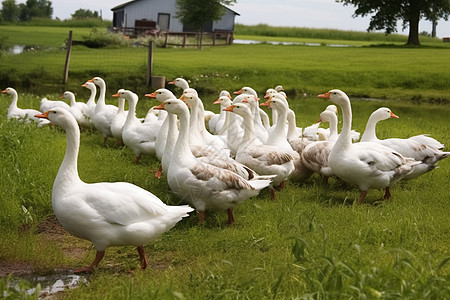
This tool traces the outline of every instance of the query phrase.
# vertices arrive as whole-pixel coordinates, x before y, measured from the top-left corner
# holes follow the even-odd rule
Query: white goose
[[[175,143],[178,133],[177,128],[173,128],[173,130],[169,131],[169,122],[175,122],[175,127],[177,120],[171,120],[168,115],[170,115],[164,110],[159,110],[158,117],[158,121],[162,117],[164,117],[160,130],[155,142],[155,153],[157,158],[161,161],[161,165],[159,169],[155,173],[155,177],[160,178],[162,174],[162,171],[167,172],[167,168],[164,167],[163,163],[163,159],[167,151],[165,151],[167,141],[169,140],[173,143]],[[174,99],[175,95],[169,90],[164,88],[160,88],[153,92],[154,93],[145,94],[145,97],[154,98],[161,103],[168,99]],[[166,163],[170,158],[166,157]],[[171,132],[172,136],[169,136],[169,132]]]
[[[193,209],[188,206],[169,206],[165,204],[157,197],[148,191],[130,183],[124,182],[111,182],[85,183],[78,176],[77,163],[80,141],[80,133],[75,118],[67,111],[60,108],[55,108],[37,116],[41,118],[46,118],[66,131],[66,152],[55,179],[52,192],[52,205],[54,213],[63,228],[74,236],[91,241],[97,252],[94,260],[89,266],[75,270],[74,273],[92,272],[100,263],[108,247],[131,245],[136,246],[140,257],[141,268],[145,269],[148,263],[145,252],[144,245],[154,240],[174,226]]]
[[[127,118],[128,113],[129,112],[125,110],[125,99],[122,97],[118,97],[118,109],[115,116],[112,121],[111,124],[111,132],[112,136],[116,139],[118,147],[119,146],[123,145],[122,135],[123,127]],[[122,88],[119,92],[123,90]]]
[[[322,177],[324,186],[328,184],[328,178],[333,176],[333,172],[328,162],[328,158],[334,144],[338,137],[337,126],[337,116],[334,111],[329,110],[325,109],[320,115],[319,122],[328,122],[330,125],[330,136],[324,141],[319,140],[311,143],[306,146],[301,153],[303,165],[312,171],[319,173]]]
[[[180,88],[184,91],[184,90],[189,88],[189,84],[187,80],[179,77],[169,82],[168,83],[168,84],[172,84]]]
[[[209,119],[208,124],[209,131],[214,134],[218,134],[221,129],[222,129],[225,122],[226,115],[227,113],[221,109],[225,108],[221,106],[219,114],[215,114]],[[229,92],[225,90],[224,90],[222,91],[221,91],[218,98],[214,103],[215,104],[221,104],[221,98],[225,99],[226,98],[231,99],[231,96]]]
[[[147,155],[155,155],[155,147],[156,139],[161,127],[161,123],[142,123],[136,116],[136,106],[138,102],[138,96],[133,92],[126,90],[120,90],[112,97],[121,97],[128,101],[129,111],[122,130],[122,137],[123,143],[133,151],[136,158],[135,162],[137,163],[140,161],[142,154]]]
[[[111,131],[111,125],[112,121],[116,115],[118,108],[113,105],[107,105],[105,101],[106,89],[106,83],[101,77],[95,77],[87,81],[92,82],[98,86],[100,90],[100,94],[98,98],[95,110],[94,119],[93,117],[94,125],[98,131],[100,131],[103,136],[104,143],[106,143],[108,137],[113,137]]]
[[[18,100],[18,96],[17,92],[14,88],[8,87],[1,92],[5,94],[11,95],[12,99],[11,103],[8,109],[7,118],[10,119],[16,119],[23,120],[27,122],[32,121],[36,123],[40,127],[51,123],[47,120],[45,120],[35,117],[36,114],[40,114],[39,110],[31,109],[24,109],[18,108],[17,104]]]
[[[225,209],[228,213],[228,224],[232,224],[234,220],[232,209],[243,201],[258,194],[260,190],[266,187],[270,184],[270,179],[260,179],[246,180],[240,176],[230,171],[226,170],[204,163],[192,154],[189,143],[189,120],[190,116],[187,106],[183,101],[176,99],[169,99],[156,108],[166,110],[170,113],[178,115],[180,122],[180,129],[178,138],[173,151],[167,174],[168,183],[172,191],[183,200],[193,205],[199,213],[198,217],[200,223],[204,221],[206,209]]]
[[[78,102],[75,100],[75,96],[72,92],[68,91],[67,91],[60,97],[63,99],[69,100],[70,106],[69,112],[70,110],[70,112],[75,118],[81,129],[82,128],[92,128],[93,126],[93,121],[88,116],[88,111],[89,109],[86,103],[82,102]]]
[[[191,137],[189,141],[191,145],[204,145],[208,146],[212,148],[218,153],[222,153],[227,156],[229,156],[229,150],[226,144],[225,137],[211,134],[205,127],[204,116],[204,109],[203,104],[196,91],[196,90],[189,88],[184,91],[180,99],[184,101],[188,104],[191,109],[190,132]]]
[[[256,142],[255,131],[252,113],[247,103],[239,103],[231,105],[224,110],[233,112],[243,117],[244,123],[244,135],[240,145],[237,150],[235,159],[239,162],[247,166],[256,172],[261,175],[276,175],[271,185],[271,192],[272,200],[275,200],[275,193],[274,188],[280,189],[284,187],[284,182],[294,170],[294,158],[289,152],[281,150],[276,147],[267,145],[261,145]]]
[[[329,100],[341,107],[343,118],[343,126],[340,134],[329,156],[329,164],[335,175],[347,182],[358,186],[361,192],[358,202],[362,203],[366,196],[368,189],[386,189],[384,199],[391,198],[390,187],[412,171],[415,165],[420,163],[413,159],[403,157],[401,154],[389,148],[376,143],[367,142],[363,142],[352,144],[351,135],[352,112],[350,100],[346,94],[340,90],[335,89],[323,94],[317,96]]]
[[[399,118],[389,108],[381,107],[372,113],[367,123],[366,128],[361,139],[362,142],[375,142],[393,149],[406,157],[410,157],[421,162],[420,164],[415,166],[413,172],[405,176],[404,179],[411,179],[419,176],[436,168],[436,163],[441,160],[449,156],[450,152],[441,151],[445,146],[432,138],[424,135],[420,135],[404,139],[400,138],[390,138],[381,140],[376,137],[376,124],[380,121],[392,118]]]
[[[250,108],[252,112],[253,119],[255,131],[255,136],[264,144],[267,142],[269,134],[268,130],[270,126],[263,126],[263,124],[260,117],[259,110],[263,111],[259,108],[258,99],[259,98],[256,98],[252,95],[246,95],[242,101],[244,103],[248,103]]]
[[[252,107],[252,112],[254,113],[254,117],[256,133],[258,136],[259,127],[262,127],[267,130],[265,131],[269,130],[270,126],[270,121],[268,116],[266,112],[260,108],[258,104],[259,98],[257,93],[253,88],[249,87],[243,87],[239,90],[234,92],[234,94],[239,95],[250,95],[254,96],[256,102],[255,107]]]
[[[70,110],[70,105],[63,101],[57,100],[50,100],[45,97],[41,99],[40,104],[40,111],[42,111],[44,112],[54,107],[61,107],[67,110]]]
[[[96,104],[95,99],[97,91],[96,85],[94,83],[90,82],[86,82],[81,86],[90,90],[90,96],[86,103],[87,107],[88,105],[88,110],[87,115],[92,121],[94,116]]]

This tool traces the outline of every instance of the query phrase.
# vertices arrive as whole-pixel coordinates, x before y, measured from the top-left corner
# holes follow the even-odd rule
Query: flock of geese
[[[186,79],[178,78],[168,83],[183,89],[181,97],[177,97],[168,89],[162,88],[144,96],[157,99],[160,104],[151,108],[143,119],[136,116],[137,95],[131,91],[120,89],[112,96],[118,98],[118,106],[105,104],[106,84],[102,78],[94,77],[81,86],[92,90],[88,102],[77,102],[73,93],[68,91],[61,97],[68,101],[42,99],[39,111],[17,107],[18,95],[12,87],[2,91],[12,97],[7,119],[14,118],[29,122],[34,121],[39,127],[51,124],[59,126],[66,131],[66,152],[54,182],[52,193],[52,204],[55,216],[64,228],[73,235],[91,241],[98,252],[92,264],[73,272],[92,272],[102,259],[108,246],[135,245],[139,253],[141,268],[146,268],[148,261],[143,246],[167,231],[193,210],[197,210],[199,223],[204,222],[206,211],[212,209],[227,210],[229,225],[234,222],[233,207],[258,194],[263,188],[270,188],[273,201],[288,178],[295,181],[303,180],[318,172],[326,185],[330,176],[335,176],[358,187],[361,192],[357,203],[363,203],[369,189],[385,189],[384,199],[391,198],[390,187],[398,181],[417,177],[434,169],[437,162],[450,154],[443,151],[444,145],[428,135],[419,135],[404,139],[394,138],[381,140],[376,137],[376,122],[397,117],[389,108],[383,107],[372,113],[360,141],[356,142],[360,134],[352,129],[352,112],[350,99],[343,91],[335,89],[317,96],[333,102],[320,115],[320,122],[329,122],[329,129],[319,128],[317,123],[305,128],[297,127],[294,113],[281,86],[267,90],[262,102],[253,88],[246,87],[234,92],[235,98],[227,91],[221,91],[216,102],[221,108],[218,114],[206,110],[196,90],[190,87]],[[154,173],[159,178],[165,173],[170,189],[188,205],[173,206],[167,205],[149,191],[127,182],[114,182],[85,183],[78,176],[77,163],[80,141],[80,129],[94,128],[102,134],[104,142],[111,138],[132,150],[137,164],[143,154],[155,156],[161,161],[161,168]],[[340,134],[337,128],[337,105],[342,111],[343,125]],[[271,118],[260,106],[271,108]]]

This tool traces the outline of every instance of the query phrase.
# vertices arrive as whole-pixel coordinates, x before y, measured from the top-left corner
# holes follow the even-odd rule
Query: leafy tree
[[[94,11],[94,12],[88,9],[83,9],[79,8],[81,9],[76,10],[74,14],[71,15],[72,19],[85,19],[94,18],[98,18],[99,16],[97,11]]]
[[[44,18],[51,18],[52,12],[53,14],[52,2],[47,0],[27,0],[25,4],[23,3],[19,4],[19,21],[30,21],[33,17]]]
[[[18,18],[19,10],[16,4],[15,0],[6,0],[2,2],[2,4],[1,17],[3,21],[12,22],[16,22]]]
[[[199,48],[201,48],[203,35],[203,29],[206,24],[211,21],[219,21],[226,12],[224,5],[229,5],[237,2],[235,0],[176,0],[177,8],[177,12],[176,16],[183,24],[188,25],[200,32],[200,39]]]
[[[386,34],[396,32],[397,21],[400,20],[403,22],[403,29],[409,26],[408,45],[420,45],[419,36],[419,23],[420,19],[424,18],[431,21],[441,18],[448,20],[450,12],[450,0],[334,0],[337,2],[344,3],[344,5],[352,5],[356,7],[354,16],[363,16],[372,15],[368,30],[385,30]]]

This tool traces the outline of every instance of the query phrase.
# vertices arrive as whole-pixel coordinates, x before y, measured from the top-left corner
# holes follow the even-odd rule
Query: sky
[[[336,29],[358,31],[366,31],[369,25],[370,17],[352,17],[355,9],[353,6],[345,6],[341,3],[337,3],[333,0],[237,0],[237,3],[229,7],[241,15],[236,17],[236,23],[247,25],[265,24],[275,26],[302,27]],[[54,9],[53,18],[68,19],[79,8],[87,9],[100,12],[104,19],[112,20],[112,13],[111,8],[129,1],[130,0],[79,0],[75,1],[61,0],[50,0]],[[439,20],[437,28],[437,36],[441,38],[444,37],[450,37],[450,21]],[[421,21],[419,32],[425,31],[431,34],[431,22],[427,21]],[[401,24],[399,21],[398,33],[408,35],[408,30],[402,31]],[[19,0],[15,3],[24,3],[26,0]]]

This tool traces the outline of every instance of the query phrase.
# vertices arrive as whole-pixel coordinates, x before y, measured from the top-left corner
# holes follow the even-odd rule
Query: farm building
[[[122,4],[112,8],[113,14],[113,28],[137,28],[141,27],[150,28],[154,28],[162,31],[179,32],[183,32],[192,31],[189,27],[181,23],[176,17],[177,8],[176,4],[176,0],[134,0]],[[226,31],[230,32],[234,31],[235,17],[239,15],[239,14],[225,6],[226,11],[225,15],[219,21],[211,22],[205,26],[204,31],[208,32],[219,31]]]

